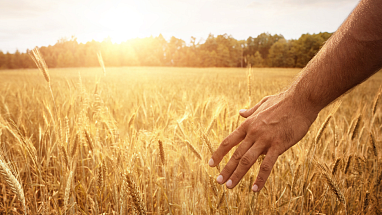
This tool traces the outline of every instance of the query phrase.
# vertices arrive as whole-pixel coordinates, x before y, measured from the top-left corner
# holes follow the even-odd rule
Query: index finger
[[[213,153],[212,157],[209,161],[209,166],[214,167],[218,165],[226,154],[232,149],[232,147],[240,143],[245,137],[246,136],[245,123],[242,123],[237,129],[225,138],[219,146],[217,150]]]

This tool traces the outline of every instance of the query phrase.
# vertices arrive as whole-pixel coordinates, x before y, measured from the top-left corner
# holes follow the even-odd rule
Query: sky
[[[61,38],[77,37],[77,41],[84,43],[93,39],[99,41],[109,37],[116,43],[139,37],[157,36],[161,33],[167,40],[173,36],[180,38],[189,43],[192,36],[202,43],[210,33],[214,35],[226,34],[231,35],[236,39],[246,39],[250,36],[255,37],[264,32],[275,34],[281,34],[287,39],[297,39],[304,33],[334,32],[346,18],[358,3],[358,0],[232,0],[128,0],[121,1],[115,0],[0,0],[0,51],[13,53],[17,50],[24,52],[37,46],[44,46],[53,45]]]

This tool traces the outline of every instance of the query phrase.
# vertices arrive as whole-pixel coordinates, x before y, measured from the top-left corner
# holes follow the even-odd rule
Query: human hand
[[[221,184],[226,183],[227,188],[233,189],[240,181],[253,164],[254,164],[260,155],[266,155],[262,163],[257,177],[252,187],[253,192],[260,191],[265,184],[278,157],[304,137],[309,128],[316,118],[318,113],[314,108],[287,93],[282,93],[275,95],[266,97],[253,107],[247,110],[240,110],[240,116],[247,118],[237,129],[224,139],[218,148],[213,154],[209,162],[210,167],[214,167],[218,165],[226,154],[237,144],[241,143],[217,178],[217,182]]]

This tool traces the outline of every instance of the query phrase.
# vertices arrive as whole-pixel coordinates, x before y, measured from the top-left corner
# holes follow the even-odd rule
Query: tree
[[[73,66],[73,60],[74,58],[72,54],[69,50],[67,50],[64,52],[59,54],[57,61],[57,67],[69,67]]]
[[[5,55],[1,50],[0,53],[0,69],[6,69],[7,67],[6,62],[7,64],[7,60]]]
[[[267,62],[269,51],[271,47],[273,44],[281,39],[285,39],[284,38],[281,34],[279,36],[278,34],[272,35],[268,33],[262,33],[255,38],[249,37],[247,40],[247,47],[244,54],[247,55],[254,55],[258,51],[261,55],[262,58]]]
[[[224,34],[215,36],[210,33],[204,42],[196,42],[196,37],[191,37],[189,46],[184,40],[174,37],[167,41],[161,34],[156,37],[137,38],[128,40],[119,44],[112,42],[110,37],[106,38],[101,42],[92,40],[84,44],[77,42],[77,38],[73,36],[69,38],[61,38],[53,45],[40,47],[40,51],[46,62],[47,66],[51,68],[60,67],[94,67],[99,65],[97,53],[101,51],[104,62],[106,66],[181,66],[204,67],[240,67],[249,64],[255,67],[267,66],[288,67],[303,67],[315,55],[325,42],[332,34],[325,32],[315,34],[304,34],[297,40],[285,40],[282,35],[276,34],[263,33],[255,37],[250,37],[246,40],[237,40],[230,35]],[[27,53],[17,51],[14,53],[6,53],[0,52],[0,69],[30,68],[35,66]]]
[[[327,34],[323,33],[324,34],[312,34],[314,35],[308,34],[303,34],[298,40],[293,43],[294,46],[293,51],[295,55],[296,67],[304,67],[314,56],[320,49],[324,43],[325,39],[323,38],[329,38]]]
[[[262,67],[264,62],[264,59],[262,58],[260,53],[258,52],[260,51],[256,51],[255,55],[248,55],[247,60],[249,64],[251,64],[252,67]]]
[[[268,61],[268,65],[272,67],[293,67],[294,63],[293,58],[291,54],[291,47],[289,43],[284,39],[282,39],[273,44],[269,51]]]

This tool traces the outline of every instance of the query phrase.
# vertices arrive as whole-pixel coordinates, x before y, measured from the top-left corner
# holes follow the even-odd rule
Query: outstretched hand
[[[253,107],[249,109],[240,110],[240,116],[247,118],[237,129],[224,139],[209,161],[209,165],[213,167],[217,166],[228,152],[235,146],[241,142],[241,143],[217,178],[217,182],[221,184],[226,183],[227,188],[234,188],[240,181],[250,168],[256,161],[260,155],[266,155],[262,163],[257,177],[251,189],[256,192],[261,190],[265,184],[278,157],[304,137],[316,117],[318,112],[314,111],[307,104],[303,104],[287,93],[281,93],[276,95],[266,97]]]

